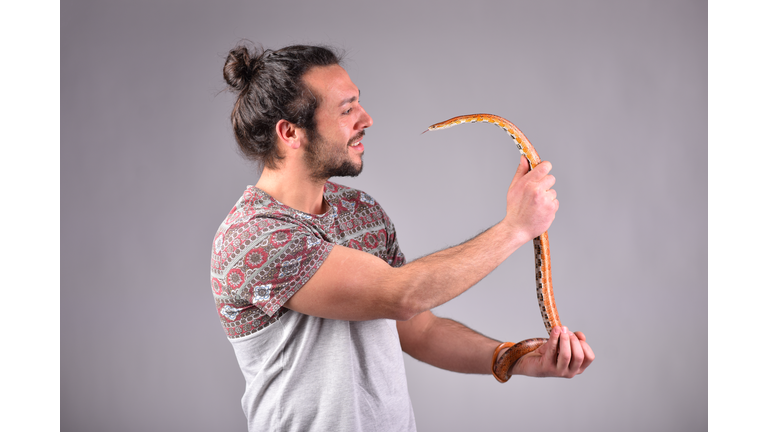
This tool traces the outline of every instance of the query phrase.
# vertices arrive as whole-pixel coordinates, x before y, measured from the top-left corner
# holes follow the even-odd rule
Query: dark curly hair
[[[232,91],[239,93],[231,115],[231,119],[235,136],[241,152],[246,158],[260,162],[265,167],[274,169],[282,157],[277,150],[275,126],[280,119],[284,119],[313,134],[316,129],[314,114],[319,102],[301,78],[313,67],[336,65],[340,63],[342,57],[327,47],[296,45],[283,48],[275,51],[258,48],[251,50],[243,43],[229,51],[223,70],[223,76]]]

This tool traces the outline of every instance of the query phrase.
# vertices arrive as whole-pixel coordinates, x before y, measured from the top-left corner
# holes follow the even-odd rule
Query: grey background
[[[338,181],[365,190],[381,202],[395,223],[405,255],[412,259],[467,239],[503,218],[505,193],[517,165],[518,153],[503,130],[487,125],[471,125],[420,135],[428,125],[461,114],[487,112],[506,117],[522,129],[544,158],[553,162],[561,208],[550,231],[556,299],[564,324],[585,332],[598,358],[585,374],[572,380],[517,378],[502,386],[488,376],[462,375],[439,370],[405,357],[410,391],[420,431],[505,430],[534,427],[546,430],[705,430],[707,417],[707,6],[705,1],[595,1],[379,2],[148,2],[63,1],[61,7],[61,425],[63,431],[245,430],[245,421],[239,403],[245,384],[216,314],[208,282],[210,249],[214,231],[246,186],[258,180],[257,168],[238,157],[228,121],[234,96],[224,91],[221,70],[226,52],[243,37],[273,49],[293,43],[328,43],[347,51],[345,66],[362,92],[362,102],[375,121],[366,138],[365,171],[359,178]],[[545,335],[534,294],[532,248],[527,244],[473,289],[434,311],[496,338],[513,341]]]

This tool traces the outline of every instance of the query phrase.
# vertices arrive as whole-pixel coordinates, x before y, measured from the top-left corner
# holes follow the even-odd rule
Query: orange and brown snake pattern
[[[548,336],[554,327],[561,325],[555,302],[551,274],[551,266],[548,234],[546,231],[533,241],[535,255],[535,263],[537,294],[541,314]],[[487,122],[495,125],[503,129],[511,136],[520,152],[525,156],[533,170],[541,161],[537,152],[525,135],[514,124],[499,116],[488,114],[473,114],[460,116],[432,125],[424,132],[444,129],[457,125],[465,123]],[[492,369],[497,380],[504,383],[508,380],[511,369],[521,357],[535,350],[545,343],[548,339],[538,338],[523,340],[516,344],[506,343],[499,346],[494,354],[493,359]],[[510,348],[501,357],[497,357],[501,349]]]

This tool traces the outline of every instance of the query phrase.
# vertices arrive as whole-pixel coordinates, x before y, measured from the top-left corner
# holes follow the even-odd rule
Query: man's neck
[[[290,172],[294,170],[280,169],[269,169],[265,167],[256,186],[267,193],[280,202],[290,207],[303,212],[311,214],[323,214],[328,210],[323,199],[323,193],[325,181],[318,181],[311,179],[307,172]]]

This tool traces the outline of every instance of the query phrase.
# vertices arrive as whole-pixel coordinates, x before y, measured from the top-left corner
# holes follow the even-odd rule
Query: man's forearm
[[[465,243],[428,255],[412,262],[397,270],[397,277],[389,281],[401,289],[402,301],[412,316],[438,306],[459,295],[477,283],[502,263],[508,256],[525,243],[526,239],[514,232],[503,223],[499,223]]]
[[[334,247],[322,265],[305,285],[286,302],[286,307],[308,315],[341,320],[366,320],[384,318],[406,321],[421,313],[446,302],[470,288],[494,269],[515,250],[529,239],[502,222],[464,243],[429,255],[395,269],[376,256],[346,247]]]
[[[434,316],[430,310],[419,315],[410,321],[397,323],[403,350],[414,358],[434,366],[447,370],[463,373],[490,374],[491,357],[499,342],[474,331],[460,323],[449,319]]]

